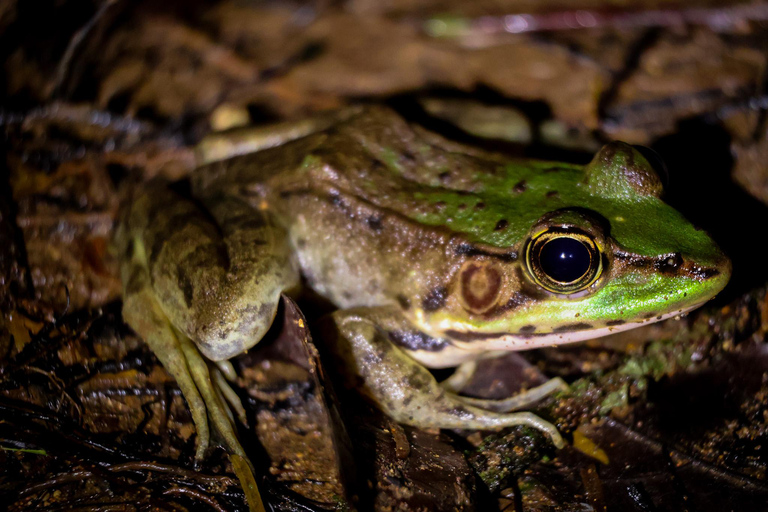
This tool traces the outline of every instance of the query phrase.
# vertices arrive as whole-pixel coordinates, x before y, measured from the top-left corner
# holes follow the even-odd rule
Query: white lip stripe
[[[477,351],[478,347],[490,351],[509,351],[524,350],[575,342],[597,338],[631,329],[684,314],[699,306],[699,305],[688,308],[648,319],[619,325],[580,331],[534,335],[528,337],[511,334],[506,334],[497,338],[485,339],[467,342],[451,339],[451,343],[457,348],[468,351]]]
[[[703,302],[687,308],[652,318],[619,325],[580,331],[534,335],[528,337],[511,334],[502,335],[497,338],[485,338],[472,341],[459,341],[445,336],[435,335],[448,339],[450,344],[437,351],[417,350],[405,350],[409,355],[422,364],[430,368],[449,368],[457,366],[463,362],[501,355],[510,351],[520,351],[582,341],[602,337],[650,324],[687,313],[701,306]]]

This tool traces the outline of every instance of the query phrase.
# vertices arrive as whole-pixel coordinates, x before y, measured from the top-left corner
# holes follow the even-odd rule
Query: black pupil
[[[553,280],[563,283],[572,283],[586,274],[590,267],[590,253],[587,247],[581,242],[575,239],[566,237],[559,237],[546,242],[539,253],[539,263],[542,271]]]

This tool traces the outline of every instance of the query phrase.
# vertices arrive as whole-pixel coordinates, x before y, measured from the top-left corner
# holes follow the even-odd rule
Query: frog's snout
[[[691,292],[693,292],[694,298],[700,298],[699,303],[703,303],[717,295],[726,286],[730,279],[732,272],[732,262],[725,254],[721,253],[718,258],[712,261],[703,262],[695,258],[681,257],[681,261],[674,272],[678,277],[689,278],[691,283]],[[664,268],[659,269],[664,274]]]

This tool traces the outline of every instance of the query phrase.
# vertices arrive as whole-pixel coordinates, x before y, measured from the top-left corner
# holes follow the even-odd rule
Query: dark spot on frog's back
[[[399,161],[404,164],[412,164],[416,162],[416,157],[411,153],[407,151],[403,151],[400,155],[399,157]]]
[[[689,270],[688,274],[695,278],[706,280],[720,275],[720,270],[713,268],[703,268],[696,266]]]
[[[522,326],[519,330],[520,333],[525,334],[530,334],[535,332],[537,328],[535,325],[524,325],[526,326]]]
[[[192,307],[194,288],[192,284],[192,281],[186,271],[186,266],[181,265],[177,267],[177,283],[183,295],[185,303],[188,307]]]
[[[375,232],[381,232],[383,228],[382,221],[381,217],[374,215],[367,217],[367,224],[370,229]]]
[[[400,307],[405,311],[406,311],[410,308],[411,304],[409,299],[405,296],[401,294],[400,294],[398,295],[397,295],[396,299]]]
[[[371,170],[374,171],[381,171],[386,169],[386,165],[380,160],[374,157],[371,161]]]
[[[237,326],[237,331],[246,339],[252,335],[254,331],[260,328],[264,325],[271,325],[273,318],[274,311],[276,310],[276,304],[264,303],[259,304],[251,304],[239,310]]]
[[[513,188],[513,192],[519,194],[525,192],[527,189],[527,184],[525,180],[521,180],[521,181],[515,184]]]
[[[672,255],[664,258],[654,264],[655,269],[660,273],[669,274],[675,274],[680,267],[683,263],[682,257],[679,252]]]
[[[625,320],[618,319],[616,320],[611,320],[606,322],[606,326],[617,326],[622,325],[626,323]]]
[[[516,309],[536,299],[532,296],[520,291],[514,291],[506,302],[492,311],[496,316]]]
[[[197,226],[201,231],[205,232],[209,230],[209,226],[206,226],[199,218],[192,216],[187,212],[183,212],[166,219],[162,229],[154,234],[154,238],[151,245],[148,256],[150,263],[155,262],[159,256],[169,237],[174,234],[179,232],[190,226]]]
[[[559,196],[559,192],[557,191],[548,191],[545,196],[549,199],[555,198]]]
[[[429,291],[422,301],[422,308],[427,312],[431,312],[436,311],[444,307],[448,292],[445,286],[440,285]]]
[[[653,261],[649,258],[643,257],[623,252],[615,251],[614,254],[614,259],[619,260],[624,262],[628,265],[637,268],[645,268],[649,266]]]
[[[495,231],[500,231],[505,229],[509,224],[507,220],[505,219],[500,219],[496,224],[494,228]]]
[[[256,319],[263,322],[272,320],[273,313],[277,306],[276,304],[266,303],[267,302],[260,304],[257,308],[254,304],[246,308],[249,312],[256,312]]]

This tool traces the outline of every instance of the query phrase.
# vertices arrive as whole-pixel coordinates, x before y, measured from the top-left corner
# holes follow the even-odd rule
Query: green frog
[[[369,106],[294,124],[240,136],[224,134],[205,140],[199,147],[200,166],[191,177],[191,194],[180,194],[158,183],[138,189],[120,218],[116,239],[121,254],[125,320],[144,338],[180,386],[197,426],[197,457],[207,448],[211,421],[232,452],[248,460],[236,439],[231,410],[242,416],[242,407],[226,381],[234,373],[227,360],[255,346],[271,326],[281,295],[306,285],[339,307],[331,318],[336,335],[328,341],[362,392],[395,421],[424,428],[494,429],[523,424],[544,431],[558,447],[564,443],[555,426],[523,409],[563,384],[556,380],[507,400],[490,401],[461,396],[457,391],[477,360],[505,353],[599,337],[685,313],[709,300],[728,283],[731,263],[710,237],[661,200],[662,182],[642,152],[622,142],[607,143],[586,166],[554,162],[511,159],[454,143],[409,123],[385,107]],[[427,368],[459,367],[455,377],[439,384]]]

